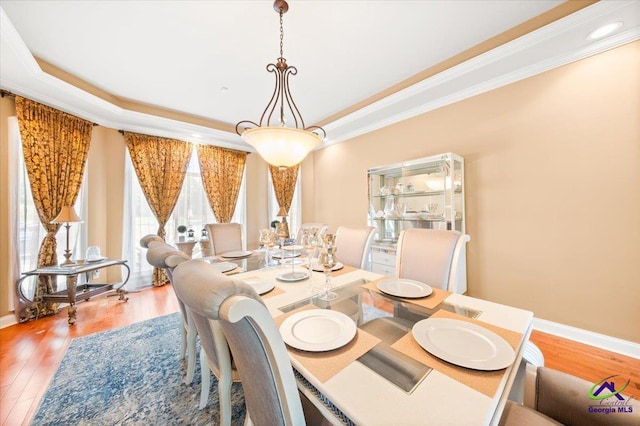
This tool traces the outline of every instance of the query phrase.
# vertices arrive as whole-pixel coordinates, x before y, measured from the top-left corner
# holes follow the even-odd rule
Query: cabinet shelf
[[[394,198],[395,199],[399,198],[414,197],[421,197],[442,196],[447,192],[443,190],[441,191],[410,191],[404,192],[397,194],[391,194],[385,195],[381,194],[372,196],[373,198],[380,199]],[[452,191],[456,194],[462,194],[462,188]]]

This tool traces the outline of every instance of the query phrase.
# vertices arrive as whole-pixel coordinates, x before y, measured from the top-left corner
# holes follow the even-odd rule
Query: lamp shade
[[[322,143],[322,138],[318,135],[309,131],[295,128],[278,126],[280,127],[268,126],[270,127],[258,127],[245,130],[242,134],[242,139],[249,144],[254,147],[263,159],[270,164],[277,167],[290,167],[300,163],[308,154],[312,149],[318,146]]]
[[[84,221],[77,215],[72,206],[63,206],[60,212],[50,223],[59,223],[80,222]]]

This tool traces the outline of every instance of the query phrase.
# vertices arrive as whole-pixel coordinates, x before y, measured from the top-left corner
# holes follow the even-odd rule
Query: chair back
[[[340,226],[336,232],[336,256],[338,261],[345,265],[362,269],[366,268],[369,249],[375,232],[375,227],[354,227]]]
[[[410,279],[423,282],[431,286],[454,292],[458,289],[458,277],[466,274],[466,257],[464,253],[465,245],[470,239],[468,235],[455,231],[413,228],[402,231],[398,239],[396,261],[396,277]]]
[[[232,251],[241,251],[243,246],[242,241],[242,231],[240,223],[215,223],[211,224],[206,224],[212,255],[217,255]]]
[[[201,317],[197,324],[203,325],[203,317],[210,321],[217,319],[232,353],[243,386],[248,413],[253,424],[257,426],[286,425],[305,425],[301,402],[287,351],[277,326],[264,304],[253,288],[239,281],[235,281],[221,273],[208,263],[196,261],[188,261],[177,266],[174,273],[176,291],[192,315]]]
[[[165,242],[162,238],[157,235],[153,234],[148,234],[143,237],[142,237],[140,241],[140,245],[144,248],[149,248],[149,246],[153,243],[165,243]]]
[[[296,235],[296,244],[301,244],[303,232],[301,231],[304,229],[311,228],[315,228],[318,230],[316,236],[321,237],[326,232],[328,228],[328,224],[318,223],[303,223],[298,232]]]

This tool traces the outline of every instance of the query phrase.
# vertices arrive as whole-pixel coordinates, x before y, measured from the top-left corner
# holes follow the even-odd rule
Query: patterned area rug
[[[180,314],[173,314],[124,327],[76,339],[72,341],[51,383],[33,420],[32,425],[202,425],[219,424],[217,381],[213,375],[208,406],[198,411],[201,378],[198,361],[194,381],[190,386],[183,383],[186,371],[186,360],[179,360]],[[233,425],[242,425],[245,417],[244,393],[240,384],[234,384],[232,390]]]

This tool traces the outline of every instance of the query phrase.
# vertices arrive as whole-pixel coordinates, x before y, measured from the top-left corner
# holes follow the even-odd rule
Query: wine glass
[[[259,241],[265,249],[265,266],[271,266],[270,249],[272,247],[275,245],[275,234],[269,229],[259,229]]]
[[[336,265],[337,261],[336,255],[335,234],[326,234],[322,237],[323,243],[320,249],[319,260],[319,264],[322,265],[325,275],[325,287],[324,292],[318,295],[318,299],[325,301],[331,301],[338,298],[338,294],[331,291],[331,275],[332,268]]]

